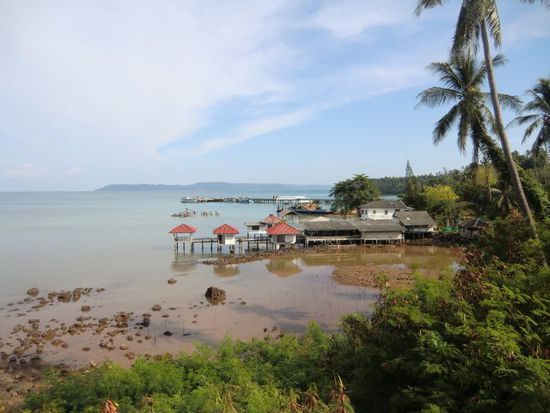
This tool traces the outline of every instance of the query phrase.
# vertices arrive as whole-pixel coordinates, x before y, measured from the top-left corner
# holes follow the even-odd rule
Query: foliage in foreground
[[[328,336],[322,333],[316,324],[312,324],[306,334],[300,337],[285,335],[279,339],[253,340],[247,343],[225,340],[216,352],[203,346],[194,354],[156,360],[140,360],[128,371],[110,363],[87,374],[76,374],[66,378],[52,377],[50,386],[40,393],[29,396],[26,403],[29,409],[45,412],[97,412],[101,403],[110,398],[119,402],[121,412],[221,412],[352,412],[381,412],[550,412],[550,270],[539,268],[541,242],[550,247],[549,225],[542,225],[542,241],[529,240],[529,231],[518,213],[494,222],[493,230],[468,252],[463,268],[455,277],[443,277],[436,280],[419,277],[412,290],[384,290],[371,319],[357,314],[348,316],[342,321],[342,333]]]

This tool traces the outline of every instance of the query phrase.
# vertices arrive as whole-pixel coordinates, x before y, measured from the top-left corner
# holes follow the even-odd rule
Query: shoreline
[[[308,248],[292,248],[275,250],[263,251],[246,252],[239,254],[221,256],[215,259],[207,259],[198,262],[205,265],[227,265],[242,264],[261,261],[274,258],[285,257],[297,257],[322,254],[332,252],[337,254],[347,252],[370,251],[374,250],[385,251],[394,251],[400,248],[409,246],[414,247],[429,247],[452,248],[461,248],[463,246],[430,240],[428,241],[424,240],[424,242],[408,242],[401,244],[373,244],[357,245],[353,244],[347,245],[332,245],[316,246]]]

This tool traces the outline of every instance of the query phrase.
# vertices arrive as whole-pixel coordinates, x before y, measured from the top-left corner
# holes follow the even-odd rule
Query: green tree
[[[423,193],[428,211],[436,215],[441,220],[448,224],[449,224],[452,219],[456,218],[457,210],[457,201],[460,199],[453,189],[453,188],[447,185],[438,185],[426,187]]]
[[[490,48],[489,35],[492,37],[494,44],[497,48],[501,46],[501,31],[499,14],[496,0],[463,0],[456,27],[452,49],[453,56],[464,54],[466,50],[476,50],[480,40],[482,44],[495,122],[495,126],[509,171],[509,176],[522,212],[529,224],[534,237],[538,237],[536,224],[524,191],[516,165],[513,158],[503,122],[499,96],[493,69],[493,61]],[[444,0],[418,0],[416,11],[419,15],[425,9],[442,5]],[[542,5],[550,6],[550,0],[539,0]],[[536,0],[522,0],[523,2],[532,4]]]
[[[423,208],[423,198],[421,194],[421,187],[418,180],[414,174],[413,170],[409,161],[407,160],[406,168],[405,185],[405,192],[403,198],[404,203],[409,206],[415,208]]]
[[[362,174],[358,174],[350,178],[339,182],[334,185],[330,194],[330,196],[334,198],[334,208],[339,211],[346,213],[355,209],[359,208],[359,206],[379,198],[380,197],[380,193],[377,187],[369,180],[368,176]]]
[[[538,129],[538,132],[532,147],[532,152],[537,152],[546,147],[547,154],[550,143],[550,78],[543,79],[541,78],[535,87],[527,92],[532,99],[523,106],[522,112],[534,112],[529,114],[523,115],[518,117],[511,122],[511,125],[523,125],[528,124],[523,137],[522,144]]]

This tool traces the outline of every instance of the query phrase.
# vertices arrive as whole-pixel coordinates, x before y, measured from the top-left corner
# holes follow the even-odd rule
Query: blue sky
[[[415,0],[271,1],[108,1],[0,0],[0,191],[27,190],[89,190],[111,183],[190,183],[201,181],[330,184],[359,172],[374,177],[403,174],[408,158],[417,174],[461,167],[468,163],[471,154],[460,155],[453,135],[437,147],[431,143],[431,129],[443,110],[414,109],[418,92],[438,82],[425,68],[430,62],[446,60],[460,2],[449,0],[444,7],[414,16]],[[504,35],[502,51],[510,62],[496,73],[500,91],[521,95],[541,77],[550,75],[550,10],[509,0],[499,2]],[[508,130],[513,147],[523,151],[528,145],[521,145],[521,129]]]

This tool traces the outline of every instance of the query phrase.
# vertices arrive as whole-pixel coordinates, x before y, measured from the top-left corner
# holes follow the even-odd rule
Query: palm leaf
[[[432,87],[427,89],[420,93],[417,97],[419,101],[415,107],[417,108],[423,106],[429,107],[431,108],[435,107],[440,106],[450,101],[456,100],[460,98],[460,94],[456,91],[452,89],[448,88]]]
[[[458,119],[459,111],[459,104],[453,106],[449,112],[445,115],[437,122],[432,135],[434,144],[437,144],[441,142]]]

